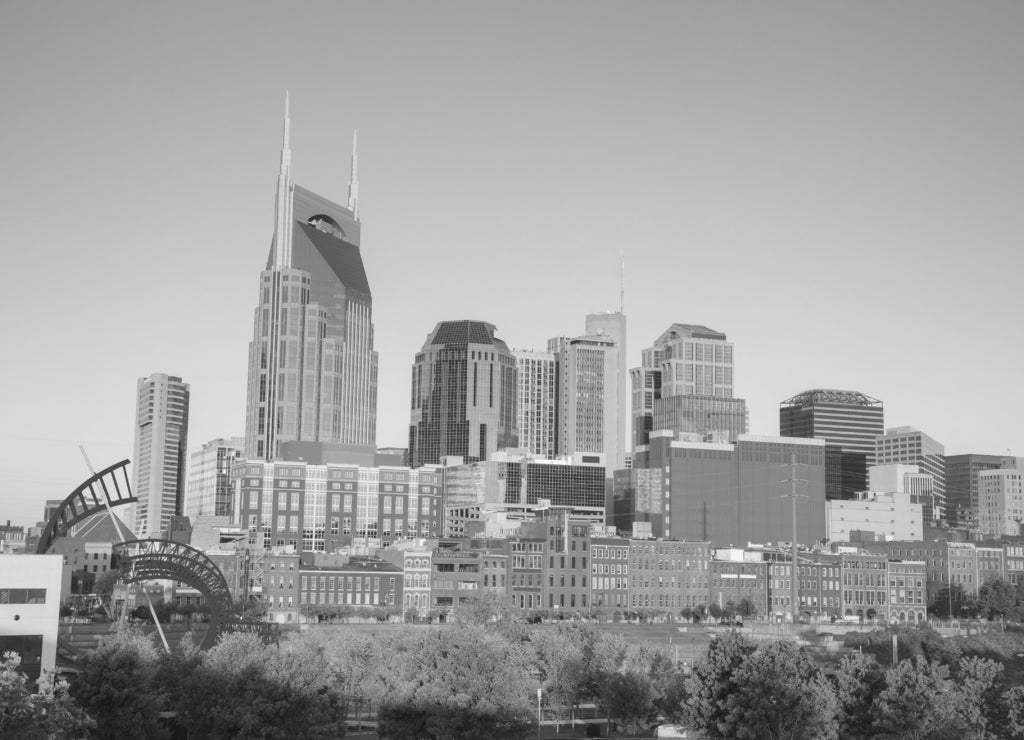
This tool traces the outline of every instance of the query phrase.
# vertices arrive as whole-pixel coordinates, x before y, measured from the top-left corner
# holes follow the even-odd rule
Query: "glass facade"
[[[494,337],[495,327],[489,323],[474,321],[448,321],[437,325],[416,357],[412,370],[412,392],[409,440],[409,463],[413,467],[440,463],[442,457],[457,456],[467,462],[485,460],[498,449],[516,447],[518,443],[516,400],[517,388],[517,363],[503,341]]]

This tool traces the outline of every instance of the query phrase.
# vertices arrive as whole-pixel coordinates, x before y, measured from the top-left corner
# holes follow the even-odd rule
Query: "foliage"
[[[1024,588],[1019,585],[1015,585],[1002,578],[995,578],[987,581],[980,587],[977,600],[980,616],[990,619],[1003,618],[1015,621],[1021,621],[1024,617]]]
[[[70,684],[70,693],[97,722],[96,737],[112,739],[131,737],[164,738],[169,734],[159,723],[158,714],[164,707],[165,695],[156,680],[159,656],[151,640],[133,627],[124,627],[106,639],[94,652],[83,655],[79,663],[80,671]]]
[[[455,621],[460,624],[499,624],[511,621],[514,617],[516,610],[498,593],[491,591],[477,590],[464,600],[460,602],[454,613]]]
[[[605,674],[600,683],[599,697],[609,719],[627,726],[632,734],[638,733],[640,725],[650,721],[656,715],[655,690],[651,677],[641,672],[631,670],[626,672]]]
[[[625,642],[620,635],[606,633],[589,624],[566,623],[557,625],[554,630],[537,631],[531,637],[533,656],[540,678],[546,702],[562,716],[570,713],[582,702],[600,698],[600,680],[604,674],[617,672],[622,665],[626,655]]]
[[[740,633],[731,632],[712,641],[704,657],[694,664],[692,672],[684,682],[686,698],[683,708],[684,719],[696,729],[714,733],[719,732],[719,726],[728,720],[727,698],[735,689],[734,674],[755,650],[755,644]]]
[[[904,660],[886,672],[884,688],[878,693],[873,704],[875,717],[874,726],[877,736],[902,740],[958,740],[967,736],[967,728],[962,725],[952,705],[956,687],[949,677],[948,667],[918,656],[912,660]]]
[[[956,641],[944,638],[929,626],[897,626],[873,631],[869,633],[854,631],[847,632],[844,638],[844,647],[859,648],[862,652],[874,656],[882,665],[890,665],[892,661],[892,636],[896,635],[899,660],[921,657],[954,667],[961,656],[961,650]]]
[[[824,740],[838,737],[837,709],[838,704],[832,687],[811,660],[791,642],[775,641],[761,646],[740,665],[732,679],[735,690],[726,698],[724,718],[716,727],[723,736],[739,740],[767,738],[771,740],[799,740],[803,738],[819,738]]]
[[[21,659],[17,654],[9,652],[0,657],[0,738],[18,738],[22,740],[86,740],[95,726],[95,722],[75,701],[68,693],[68,684],[62,680],[51,681],[44,676],[38,694],[30,691],[27,678],[20,668]]]
[[[885,686],[885,671],[872,656],[855,653],[845,657],[830,677],[832,681],[838,704],[838,714],[840,737],[856,740],[873,736],[873,725],[872,707],[876,697]]]
[[[264,646],[256,635],[232,634],[224,637],[205,655],[179,687],[178,703],[179,723],[195,736],[219,739],[260,737],[265,739],[301,737],[326,739],[343,736],[345,728],[345,706],[339,693],[333,689],[334,671],[324,658],[323,653],[300,640],[288,651]]]
[[[378,734],[382,740],[441,738],[448,740],[473,740],[482,737],[499,739],[521,737],[532,719],[531,695],[535,684],[530,675],[529,655],[523,645],[510,642],[500,635],[471,626],[424,631],[404,630],[384,638],[380,678],[385,698],[378,713]]]

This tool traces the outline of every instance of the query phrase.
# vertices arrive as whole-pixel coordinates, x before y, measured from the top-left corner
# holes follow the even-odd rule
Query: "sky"
[[[438,320],[488,320],[511,347],[541,349],[549,336],[583,334],[586,313],[618,309],[622,255],[630,364],[673,322],[703,324],[725,333],[735,346],[735,391],[748,402],[751,434],[778,434],[778,403],[810,387],[858,390],[884,402],[886,426],[913,425],[945,444],[947,453],[1024,454],[1021,327],[1024,214],[1024,4],[1017,2],[575,2],[300,2],[25,2],[0,4],[0,246],[5,260],[1,304],[0,521],[34,525],[46,499],[62,499],[89,475],[79,445],[98,469],[132,455],[136,380],[157,371],[182,377],[191,387],[189,447],[244,432],[247,355],[259,277],[271,241],[285,91],[290,93],[294,182],[338,202],[346,203],[352,132],[358,130],[362,252],[374,299],[375,344],[379,355],[378,445],[406,446],[412,359]]]

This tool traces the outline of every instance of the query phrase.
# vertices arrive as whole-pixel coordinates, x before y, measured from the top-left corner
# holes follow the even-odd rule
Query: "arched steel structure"
[[[106,501],[111,507],[138,502],[132,493],[127,471],[129,460],[125,459],[106,468],[87,479],[66,498],[48,522],[37,544],[36,554],[45,554],[56,539],[66,536],[71,528],[90,516],[106,509]]]
[[[210,627],[200,646],[204,650],[212,647],[222,631],[234,631],[228,624],[234,621],[231,609],[232,599],[228,585],[217,565],[200,551],[190,546],[167,540],[153,539],[127,541],[113,546],[120,563],[119,568],[125,583],[161,579],[179,581],[197,589],[203,596],[210,611]]]

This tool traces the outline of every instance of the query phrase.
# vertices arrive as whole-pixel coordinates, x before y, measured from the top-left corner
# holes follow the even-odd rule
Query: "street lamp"
[[[541,725],[542,719],[541,710],[541,706],[542,688],[538,686],[537,691],[537,707],[538,727],[537,734],[538,740],[540,740],[541,732]]]

